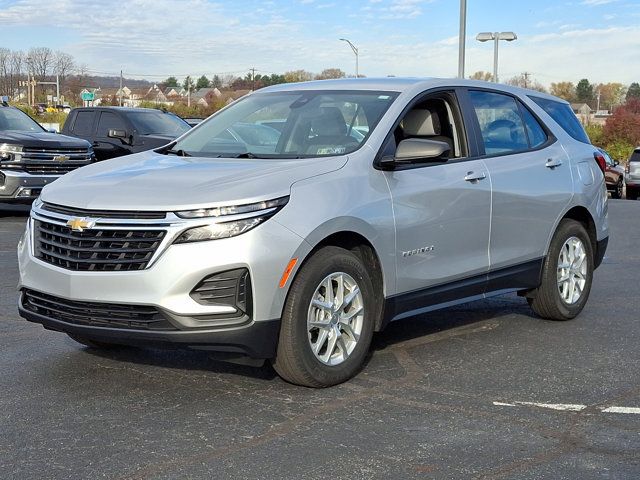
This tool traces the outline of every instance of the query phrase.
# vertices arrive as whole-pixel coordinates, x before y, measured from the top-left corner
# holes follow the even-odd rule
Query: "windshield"
[[[211,157],[288,158],[299,158],[342,155],[358,150],[396,97],[397,93],[365,91],[296,91],[294,92],[264,93],[252,94],[216,114],[172,146],[171,152],[180,152],[185,155]]]
[[[13,108],[2,107],[0,110],[0,131],[6,131],[10,130],[15,131],[40,132],[44,130],[38,123],[31,119],[28,115],[21,111]]]
[[[137,112],[129,112],[128,116],[136,129],[141,135],[148,135],[152,134],[176,137],[180,136],[191,128],[189,124],[175,115],[158,111],[143,112],[139,111]]]

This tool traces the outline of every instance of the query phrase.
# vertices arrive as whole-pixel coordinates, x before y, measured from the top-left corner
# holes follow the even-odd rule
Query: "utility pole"
[[[123,87],[123,73],[122,68],[120,72],[119,91],[119,106],[122,107],[122,103]]]
[[[254,67],[250,69],[249,69],[251,73],[251,78],[252,86],[251,90],[252,92],[255,91],[255,74],[256,68]]]
[[[458,78],[465,78],[465,58],[466,36],[466,17],[467,9],[466,0],[460,0],[460,16],[459,39],[459,47],[458,70]]]
[[[60,97],[60,88],[59,75],[56,75],[56,95],[57,99],[56,102],[57,104],[61,104]]]
[[[600,108],[601,92],[599,88],[597,91],[597,107],[596,112],[600,110]]]
[[[528,88],[528,84],[529,76],[532,74],[528,72],[523,72],[524,84],[524,88]]]

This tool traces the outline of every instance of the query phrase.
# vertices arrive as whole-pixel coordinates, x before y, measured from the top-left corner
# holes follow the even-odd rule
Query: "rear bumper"
[[[280,320],[274,320],[254,322],[233,328],[199,329],[163,331],[154,331],[90,326],[71,323],[39,314],[24,308],[21,294],[19,305],[19,312],[22,317],[31,322],[38,323],[47,329],[82,336],[97,341],[125,345],[163,347],[177,347],[225,353],[230,355],[247,356],[258,359],[266,359],[275,357],[280,324]]]
[[[0,202],[34,200],[39,194],[43,187],[51,183],[60,177],[60,175],[32,175],[24,172],[0,170]]]

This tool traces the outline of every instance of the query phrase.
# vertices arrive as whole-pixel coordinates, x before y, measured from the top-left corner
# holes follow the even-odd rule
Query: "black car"
[[[63,134],[90,140],[98,160],[103,160],[157,148],[166,145],[190,129],[190,125],[179,117],[171,113],[154,109],[119,107],[87,107],[74,109],[69,114],[62,130]]]
[[[30,202],[39,195],[43,187],[70,171],[90,163],[94,160],[92,147],[87,141],[49,132],[20,110],[3,102],[0,106],[0,202]]]

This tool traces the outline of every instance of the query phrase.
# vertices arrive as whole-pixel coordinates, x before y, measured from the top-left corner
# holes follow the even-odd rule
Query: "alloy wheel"
[[[364,318],[364,299],[358,284],[349,274],[342,272],[336,272],[325,277],[316,288],[308,309],[307,322],[308,340],[312,351],[317,359],[326,365],[335,366],[340,364],[347,360],[356,347],[362,333]]]
[[[557,280],[558,290],[563,301],[570,305],[577,303],[581,298],[586,282],[588,267],[587,253],[582,242],[579,238],[573,236],[566,240],[560,251],[557,269]]]

